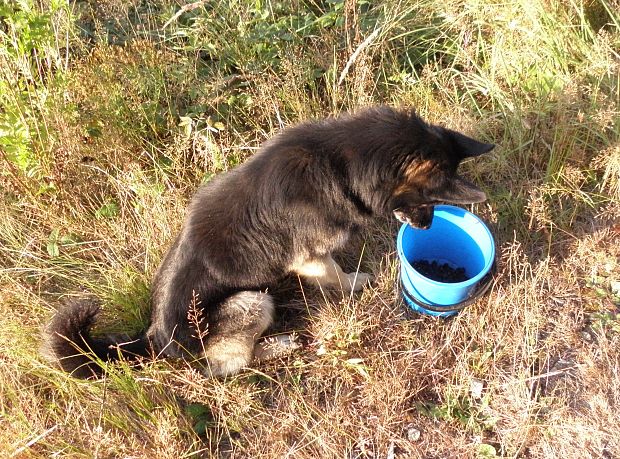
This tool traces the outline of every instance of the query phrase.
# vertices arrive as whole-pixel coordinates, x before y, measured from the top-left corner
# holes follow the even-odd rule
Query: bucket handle
[[[494,275],[496,272],[496,259],[494,259],[491,267],[488,272],[480,281],[477,288],[472,295],[460,302],[452,305],[440,306],[430,304],[422,301],[409,294],[404,287],[401,276],[399,276],[401,293],[407,300],[412,302],[424,309],[434,312],[442,313],[443,312],[456,312],[460,311],[472,303],[487,292],[491,285]]]

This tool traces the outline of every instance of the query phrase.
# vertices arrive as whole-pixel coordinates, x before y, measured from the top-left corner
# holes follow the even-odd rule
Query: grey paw
[[[297,336],[294,334],[280,334],[264,338],[256,343],[254,350],[254,359],[260,361],[264,361],[284,356],[290,354],[303,346],[297,341]]]
[[[370,274],[361,272],[348,273],[350,285],[352,286],[352,290],[356,292],[361,291],[365,286],[370,284],[374,280],[374,276]]]

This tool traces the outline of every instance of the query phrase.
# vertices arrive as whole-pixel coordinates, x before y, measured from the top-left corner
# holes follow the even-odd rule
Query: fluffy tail
[[[100,310],[99,304],[93,299],[72,300],[62,307],[56,314],[46,330],[44,354],[57,363],[59,367],[76,377],[85,379],[102,376],[103,370],[101,366],[95,359],[110,361],[118,360],[120,356],[132,361],[140,356],[150,356],[150,342],[143,336],[130,340],[116,339],[109,336],[94,338],[90,336],[90,330]]]

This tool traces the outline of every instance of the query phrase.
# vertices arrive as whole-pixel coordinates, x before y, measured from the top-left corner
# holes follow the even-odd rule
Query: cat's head
[[[388,209],[400,221],[413,227],[425,229],[431,226],[435,204],[445,203],[464,205],[486,201],[486,194],[480,188],[457,173],[458,166],[464,159],[478,156],[492,150],[496,145],[478,141],[459,132],[442,127],[427,125],[416,126],[418,136],[423,136],[422,141],[417,142],[416,148],[408,153],[399,172],[397,183],[387,204]]]

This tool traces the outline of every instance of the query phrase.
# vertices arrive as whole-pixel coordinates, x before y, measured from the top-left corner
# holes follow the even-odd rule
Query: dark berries
[[[436,261],[429,262],[428,260],[415,260],[412,264],[415,270],[424,276],[435,281],[445,283],[453,283],[462,282],[468,280],[465,270],[463,267],[453,268],[447,263],[440,264]]]

